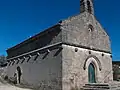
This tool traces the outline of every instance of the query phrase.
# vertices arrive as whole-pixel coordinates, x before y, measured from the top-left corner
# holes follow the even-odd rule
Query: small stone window
[[[89,32],[91,32],[95,29],[94,28],[90,23],[88,27]]]

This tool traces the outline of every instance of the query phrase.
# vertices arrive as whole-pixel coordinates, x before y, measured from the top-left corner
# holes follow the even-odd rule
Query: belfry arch
[[[80,0],[80,11],[81,13],[86,12],[91,13],[89,14],[94,14],[94,13],[93,0]]]

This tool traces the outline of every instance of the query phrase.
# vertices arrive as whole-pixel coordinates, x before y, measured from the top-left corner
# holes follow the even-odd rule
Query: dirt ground
[[[30,90],[32,89],[27,89],[21,88],[14,86],[13,86],[9,84],[0,77],[0,90]]]
[[[8,85],[0,84],[0,90],[29,90],[31,89],[27,89],[19,88],[14,86]]]

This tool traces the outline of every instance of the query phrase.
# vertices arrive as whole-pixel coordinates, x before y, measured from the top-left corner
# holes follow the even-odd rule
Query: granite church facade
[[[20,67],[21,73],[20,83],[24,84],[25,85],[36,87],[40,89],[41,90],[71,90],[75,88],[82,88],[85,84],[94,83],[109,83],[113,81],[112,62],[112,57],[109,37],[101,25],[96,19],[94,15],[94,13],[93,0],[80,0],[80,14],[69,18],[65,20],[61,21],[57,24],[38,34],[13,47],[8,49],[7,51],[8,55],[8,63],[6,73],[8,76],[8,78],[14,77],[14,75],[17,69],[17,67]],[[18,73],[17,76],[19,76]]]

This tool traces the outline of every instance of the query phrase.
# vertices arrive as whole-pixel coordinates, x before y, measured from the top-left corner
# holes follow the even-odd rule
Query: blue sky
[[[70,16],[78,14],[80,9],[79,2],[79,0],[0,0],[0,46],[0,55],[6,55],[6,49],[11,47],[23,41],[31,36],[40,32],[40,31],[45,29],[57,23],[59,20],[64,19]],[[106,30],[110,36],[111,41],[112,43],[112,47],[113,59],[116,60],[120,60],[120,34],[120,21],[120,4],[119,6],[120,0],[117,0],[116,2],[112,0],[94,0],[95,12],[95,14],[97,18]]]

